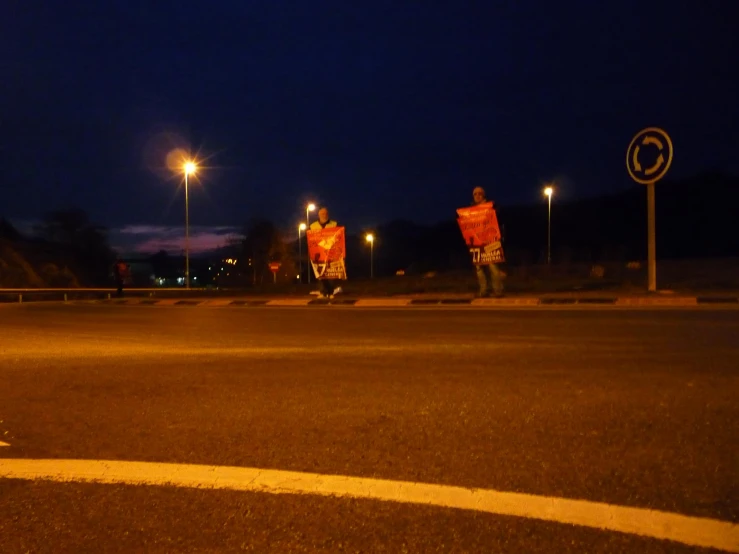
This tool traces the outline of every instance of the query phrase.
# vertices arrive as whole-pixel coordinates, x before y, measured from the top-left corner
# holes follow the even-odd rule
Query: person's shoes
[[[340,287],[336,287],[333,291],[333,295],[335,295],[343,292],[342,288],[339,286]]]
[[[477,297],[480,298],[489,298],[491,295],[491,293],[486,291],[484,292],[482,292],[478,293]]]
[[[495,294],[494,292],[494,297],[497,298],[503,298],[505,296],[503,292],[496,292]]]
[[[322,296],[322,292],[318,290],[313,290],[315,291],[310,291],[309,295]]]

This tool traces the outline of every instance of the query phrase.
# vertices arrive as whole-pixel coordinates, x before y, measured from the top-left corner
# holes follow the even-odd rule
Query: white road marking
[[[0,459],[0,478],[35,480],[93,482],[109,484],[127,484],[222,489],[278,494],[308,494],[389,501],[469,510],[569,524],[671,541],[693,546],[713,548],[739,554],[739,524],[654,510],[613,505],[604,503],[484,489],[474,489],[442,485],[345,476],[239,467],[94,460],[30,459]]]
[[[266,302],[265,306],[308,306],[309,302],[313,301],[313,298],[285,298],[281,299],[270,300]]]
[[[0,349],[0,361],[6,358],[14,360],[52,357],[56,360],[67,358],[114,358],[136,356],[178,357],[187,356],[242,356],[248,358],[258,357],[284,358],[290,356],[321,356],[342,354],[355,356],[403,353],[408,354],[416,352],[426,354],[459,354],[459,352],[488,350],[492,352],[513,351],[521,348],[520,343],[515,343],[497,342],[484,344],[464,345],[449,345],[445,343],[424,343],[389,345],[378,340],[362,341],[356,344],[339,345],[295,346],[225,346],[221,347],[181,345],[156,338],[150,339],[146,342],[128,342],[120,337],[111,337],[111,341],[105,340],[108,336],[101,333],[93,339],[78,338],[74,343],[70,343],[68,337],[61,338],[47,334],[37,337],[29,336],[15,344],[3,345]],[[536,345],[548,348],[561,348],[554,340]],[[533,343],[528,337],[524,344],[529,345]],[[119,343],[112,343],[115,338]]]
[[[385,307],[408,306],[410,305],[411,299],[405,298],[391,298],[370,298],[360,299],[355,303],[354,307]]]

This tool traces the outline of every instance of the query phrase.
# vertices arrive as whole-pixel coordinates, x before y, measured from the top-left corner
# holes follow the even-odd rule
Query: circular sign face
[[[627,170],[634,181],[641,184],[651,184],[661,179],[669,169],[673,158],[673,147],[670,137],[663,129],[651,127],[642,130],[633,138],[627,150],[626,160]]]
[[[280,269],[281,265],[281,263],[279,262],[270,262],[269,265],[269,267],[272,272],[276,272]]]

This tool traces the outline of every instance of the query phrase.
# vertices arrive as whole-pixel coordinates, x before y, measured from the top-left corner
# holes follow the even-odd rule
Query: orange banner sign
[[[311,265],[317,279],[346,279],[345,258],[345,227],[330,227],[319,230],[307,230],[306,234]]]
[[[458,218],[457,220],[464,239],[472,258],[473,265],[487,265],[493,263],[501,263],[505,261],[501,240],[501,235],[496,214],[492,202],[489,202],[475,206],[457,209]]]

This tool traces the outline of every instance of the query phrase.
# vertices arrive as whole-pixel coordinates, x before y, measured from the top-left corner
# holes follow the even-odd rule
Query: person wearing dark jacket
[[[476,265],[475,268],[479,286],[479,297],[489,297],[494,294],[497,298],[503,296],[503,284],[504,274],[496,264],[492,263],[485,265]],[[484,189],[478,186],[473,189],[473,206],[479,205],[488,202]]]
[[[128,267],[126,263],[122,260],[119,257],[114,264],[113,271],[117,289],[116,296],[121,298],[123,295],[123,288],[126,280],[128,276]]]

